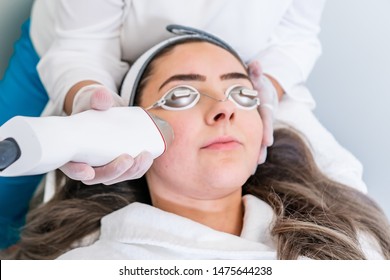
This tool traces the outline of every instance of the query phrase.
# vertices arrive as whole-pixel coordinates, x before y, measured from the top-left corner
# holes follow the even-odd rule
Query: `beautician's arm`
[[[94,81],[106,86],[111,91],[116,92],[129,68],[128,63],[122,61],[120,42],[123,15],[125,11],[126,1],[120,0],[82,0],[58,0],[58,6],[55,39],[47,53],[43,55],[38,65],[38,72],[50,98],[48,114],[59,115],[65,110],[69,115],[73,97],[81,87]]]
[[[261,65],[263,73],[270,78],[278,92],[279,100],[283,92],[294,97],[295,94],[301,94],[301,91],[294,90],[305,83],[314,65],[321,53],[321,44],[318,37],[320,30],[320,21],[326,0],[293,0],[290,6],[286,11],[282,19],[271,35],[268,48],[260,52],[258,56],[253,59],[258,61]],[[298,98],[302,101],[302,95]]]

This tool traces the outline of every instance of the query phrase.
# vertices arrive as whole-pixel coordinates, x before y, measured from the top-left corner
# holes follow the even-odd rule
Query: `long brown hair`
[[[387,217],[374,201],[359,191],[331,180],[324,175],[318,168],[309,148],[298,134],[290,129],[283,129],[275,132],[276,143],[270,148],[266,162],[258,168],[256,174],[248,180],[243,189],[247,193],[254,195],[265,201],[273,207],[277,217],[271,233],[277,238],[278,253],[279,259],[296,259],[300,256],[304,256],[314,259],[365,259],[358,240],[358,234],[364,233],[373,236],[378,242],[383,254],[386,259],[390,259],[390,227]]]

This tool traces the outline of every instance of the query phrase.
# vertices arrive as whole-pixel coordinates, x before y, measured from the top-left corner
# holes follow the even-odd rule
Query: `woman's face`
[[[172,127],[174,131],[174,140],[165,153],[155,160],[152,166],[146,175],[151,193],[165,194],[179,198],[184,196],[196,199],[213,199],[225,196],[232,192],[237,192],[257,167],[257,162],[259,155],[262,136],[262,122],[257,109],[245,110],[239,108],[231,101],[219,102],[211,98],[201,95],[199,102],[193,108],[177,111],[171,111],[160,108],[151,109],[150,112],[166,120]],[[152,73],[148,80],[142,93],[141,106],[147,107],[159,100],[168,90],[179,85],[189,85],[201,92],[218,99],[225,99],[225,92],[230,86],[238,84],[253,89],[252,85],[243,66],[234,56],[227,51],[210,43],[202,42],[193,42],[177,46],[170,52],[155,61]]]

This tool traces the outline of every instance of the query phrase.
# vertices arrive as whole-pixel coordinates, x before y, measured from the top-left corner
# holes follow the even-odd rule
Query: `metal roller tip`
[[[16,141],[12,138],[8,138],[1,141],[0,142],[0,171],[2,171],[8,167],[20,158],[21,154],[20,148],[19,147]]]
[[[174,133],[172,128],[169,124],[169,123],[162,119],[154,115],[150,114],[151,118],[152,118],[159,129],[162,135],[167,146],[169,147],[173,141],[174,137]]]

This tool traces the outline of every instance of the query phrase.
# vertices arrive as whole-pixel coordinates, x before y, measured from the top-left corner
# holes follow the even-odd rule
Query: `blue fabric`
[[[17,41],[14,47],[14,53],[10,60],[7,70],[3,78],[0,82],[0,126],[9,119],[17,115],[30,116],[40,116],[48,100],[47,94],[39,78],[36,68],[39,58],[32,44],[29,34],[30,21],[28,20],[23,24],[21,38]],[[13,177],[0,177],[0,248],[6,248],[13,244],[19,239],[19,228],[25,224],[25,217],[33,194],[42,179],[43,175],[35,176]]]

